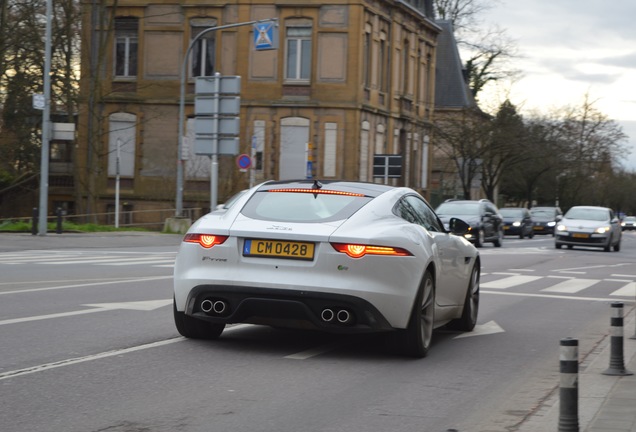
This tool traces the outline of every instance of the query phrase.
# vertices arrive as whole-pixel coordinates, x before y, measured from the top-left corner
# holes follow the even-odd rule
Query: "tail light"
[[[190,233],[186,234],[183,240],[185,242],[193,243],[197,243],[201,246],[205,248],[211,248],[216,245],[224,243],[227,240],[228,236],[207,234]]]
[[[353,258],[359,258],[368,255],[402,256],[411,256],[412,254],[405,249],[401,248],[381,246],[342,243],[331,243],[332,246],[337,252],[344,253]]]

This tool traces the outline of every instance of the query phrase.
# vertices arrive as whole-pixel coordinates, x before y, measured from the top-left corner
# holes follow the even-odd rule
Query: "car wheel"
[[[561,249],[562,245],[563,244],[555,243],[555,248],[557,249]]]
[[[421,358],[426,356],[431,345],[434,322],[435,294],[434,280],[430,272],[426,271],[416,297],[409,321],[407,329],[402,331],[402,342],[403,348],[406,354],[413,357]]]
[[[573,245],[567,245],[567,247],[569,250],[573,249]]]
[[[479,248],[482,247],[485,241],[485,234],[483,230],[482,229],[478,229],[477,234],[475,241],[475,247]]]
[[[614,240],[610,237],[606,246],[604,246],[604,251],[606,252],[610,252],[612,244],[612,240]]]
[[[497,247],[501,247],[503,242],[504,234],[502,229],[500,228],[497,234],[497,237],[494,242],[494,246]]]
[[[480,270],[479,265],[477,262],[472,270],[468,288],[463,309],[462,316],[458,319],[452,321],[447,325],[450,329],[468,332],[472,331],[476,324],[478,315],[480,291],[479,285],[480,281]]]
[[[520,231],[519,238],[521,239],[525,238],[524,237],[523,227]]]
[[[225,324],[212,323],[191,317],[182,312],[177,311],[176,303],[173,299],[173,311],[175,324],[178,331],[181,335],[187,338],[198,339],[217,339],[221,334],[225,328]]]

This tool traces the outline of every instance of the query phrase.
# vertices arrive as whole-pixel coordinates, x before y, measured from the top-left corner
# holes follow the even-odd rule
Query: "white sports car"
[[[400,345],[409,356],[422,357],[426,355],[431,343],[434,328],[446,325],[461,331],[471,331],[476,325],[479,301],[480,259],[477,249],[461,236],[469,226],[457,218],[451,221],[451,232],[446,231],[438,217],[421,195],[409,188],[357,182],[305,180],[297,181],[266,182],[243,193],[229,206],[205,215],[193,224],[183,239],[174,268],[174,318],[179,334],[189,338],[214,339],[220,336],[226,324],[247,323],[317,329],[328,332],[368,332],[395,331],[400,337]]]

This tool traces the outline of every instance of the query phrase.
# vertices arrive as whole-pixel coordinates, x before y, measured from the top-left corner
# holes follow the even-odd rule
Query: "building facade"
[[[253,182],[306,178],[373,181],[413,187],[426,195],[429,187],[430,145],[435,97],[435,53],[440,27],[433,21],[432,0],[357,0],[346,2],[237,1],[164,1],[122,0],[104,7],[84,0],[82,99],[78,128],[77,167],[83,205],[79,211],[98,213],[114,210],[116,184],[124,211],[136,212],[175,208],[177,168],[182,164],[184,209],[208,210],[211,167],[209,156],[194,154],[194,81],[199,76],[241,76],[240,152],[253,156],[252,173],[240,171],[233,156],[219,156],[219,201],[250,185],[250,173]],[[241,23],[275,18],[279,49],[255,50],[254,26]],[[398,155],[402,171],[394,179],[374,173],[374,163],[379,155]],[[186,65],[185,125],[182,152],[178,154],[179,106],[182,63]],[[183,60],[187,49],[196,37],[188,59]]]

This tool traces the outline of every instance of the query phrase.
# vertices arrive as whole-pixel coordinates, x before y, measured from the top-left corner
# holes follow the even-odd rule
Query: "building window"
[[[409,41],[405,38],[403,45],[402,80],[402,95],[406,95],[408,93],[410,76],[409,75],[409,49],[410,51]]]
[[[311,44],[312,28],[309,26],[291,26],[286,28],[286,80],[291,81],[299,81],[308,82],[310,79],[311,65]]]
[[[127,18],[115,18],[115,76],[118,78],[134,78],[137,76],[138,54],[138,18],[125,17]]]
[[[387,93],[387,66],[388,62],[387,55],[387,48],[386,33],[381,32],[380,36],[380,40],[378,58],[379,80],[379,88],[380,92]]]
[[[368,23],[365,27],[365,30],[363,42],[363,83],[365,88],[369,88],[371,83],[370,84],[371,68],[371,57],[372,59],[371,50],[372,46],[371,41],[371,27]]]
[[[212,76],[216,71],[216,31],[209,31],[199,38],[192,47],[191,58],[191,77],[206,76]],[[207,29],[216,26],[216,20],[202,19],[191,20],[191,35],[193,39]]]

